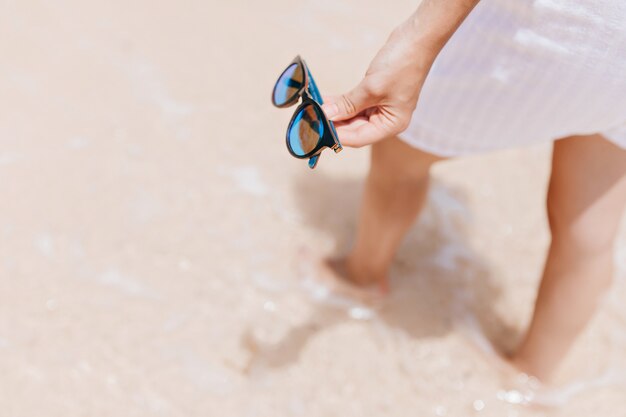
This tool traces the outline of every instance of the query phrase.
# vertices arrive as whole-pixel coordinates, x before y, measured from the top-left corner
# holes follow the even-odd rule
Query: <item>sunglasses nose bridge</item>
[[[306,99],[314,101],[314,100],[309,90],[309,86],[307,85],[305,85],[302,89],[300,94],[303,99]]]

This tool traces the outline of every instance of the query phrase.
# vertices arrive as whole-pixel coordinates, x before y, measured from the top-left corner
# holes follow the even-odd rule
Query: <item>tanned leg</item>
[[[600,135],[568,137],[555,142],[552,169],[547,201],[547,207],[552,239],[531,323],[525,338],[512,359],[513,364],[519,369],[544,381],[549,381],[563,358],[593,315],[611,283],[613,271],[613,249],[617,231],[626,203],[626,151],[609,142]]]
[[[363,288],[374,288],[383,292],[388,290],[388,272],[398,247],[424,205],[429,184],[429,171],[433,163],[443,158],[417,150],[396,138],[391,138],[377,143],[372,146],[370,171],[367,179],[356,232],[356,238],[352,249],[345,257],[324,261],[328,271],[344,281]]]

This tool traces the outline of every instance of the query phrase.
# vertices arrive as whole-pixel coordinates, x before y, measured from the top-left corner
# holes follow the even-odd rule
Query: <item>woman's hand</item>
[[[363,80],[351,91],[340,96],[325,97],[324,112],[334,123],[341,143],[346,146],[357,147],[368,145],[401,132],[408,127],[414,109],[422,86],[430,66],[425,58],[417,56],[415,48],[407,28],[401,27],[394,31],[387,42],[371,63]]]
[[[325,97],[324,112],[334,122],[340,140],[343,145],[354,147],[369,145],[386,138],[399,134],[408,127],[423,84],[435,58],[448,40],[474,6],[479,0],[423,0],[415,14],[393,32],[386,43],[371,63],[363,80],[351,91],[340,96]]]

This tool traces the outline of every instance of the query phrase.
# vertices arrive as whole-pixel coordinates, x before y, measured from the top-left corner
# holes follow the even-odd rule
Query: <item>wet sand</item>
[[[415,6],[410,2],[305,1],[298,3],[274,0],[267,2],[79,2],[7,1],[0,11],[0,236],[0,414],[8,416],[372,416],[625,416],[626,338],[626,227],[621,229],[617,254],[618,278],[602,309],[567,358],[560,375],[562,408],[544,411],[508,403],[496,371],[469,339],[487,340],[502,349],[514,347],[528,321],[548,241],[544,204],[550,149],[548,145],[445,162],[436,167],[432,192],[425,213],[409,234],[392,271],[392,300],[375,316],[314,301],[302,289],[294,258],[303,244],[324,253],[343,252],[349,246],[367,163],[367,150],[346,150],[338,155],[324,154],[315,172],[287,154],[282,135],[292,112],[270,107],[270,92],[275,78],[298,52],[306,58],[323,93],[341,92],[353,86],[392,27]]]

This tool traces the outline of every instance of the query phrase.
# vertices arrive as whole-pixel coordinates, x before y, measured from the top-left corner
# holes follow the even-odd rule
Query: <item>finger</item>
[[[336,124],[336,129],[338,137],[342,145],[357,148],[370,145],[384,139],[389,136],[389,132],[380,126],[369,122],[363,123],[359,123],[352,124]]]
[[[333,120],[332,119],[338,112],[338,108],[336,103],[341,100],[341,95],[322,95],[323,103],[321,106],[324,113],[329,120]]]
[[[375,103],[374,97],[370,95],[361,83],[355,88],[349,92],[340,96],[328,96],[329,101],[322,106],[322,107],[326,115],[330,120],[337,121],[349,119],[357,115],[362,111],[374,105]]]
[[[333,103],[338,100],[339,96],[335,95],[322,95],[322,97],[324,104],[331,103]]]
[[[369,119],[365,116],[360,115],[353,118],[343,121],[337,121],[333,122],[335,128],[340,127],[351,130],[353,130],[362,125],[366,123],[369,123]]]

